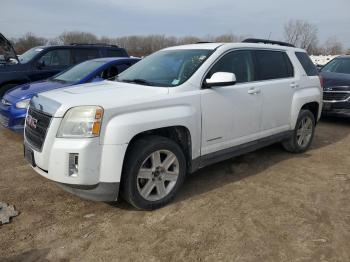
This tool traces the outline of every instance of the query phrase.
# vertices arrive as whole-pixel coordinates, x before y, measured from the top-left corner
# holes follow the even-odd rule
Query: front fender
[[[183,126],[189,130],[192,140],[192,157],[198,157],[200,153],[200,128],[200,112],[193,106],[187,104],[185,105],[177,105],[155,108],[133,112],[123,113],[113,117],[109,120],[105,128],[104,134],[101,138],[101,143],[105,145],[118,145],[127,144],[137,135],[143,132],[166,127],[177,126]]]
[[[295,92],[293,98],[292,102],[291,119],[291,128],[294,129],[301,109],[304,105],[309,103],[316,102],[319,104],[318,113],[318,119],[316,119],[316,121],[320,118],[322,109],[322,92],[320,88],[318,87],[313,87],[315,88],[310,88],[300,89]]]

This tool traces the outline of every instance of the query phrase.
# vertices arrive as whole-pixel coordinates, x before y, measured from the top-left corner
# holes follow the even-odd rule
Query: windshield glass
[[[53,77],[52,80],[61,81],[71,83],[75,83],[80,81],[84,78],[102,65],[104,64],[104,62],[96,61],[86,61],[75,66]]]
[[[350,58],[336,58],[330,62],[322,68],[321,72],[330,72],[339,73],[350,74]]]
[[[147,85],[171,87],[180,85],[190,78],[206,59],[210,56],[213,51],[211,50],[170,50],[166,51],[160,51],[145,58],[119,75],[116,81],[128,82]]]
[[[21,63],[25,63],[29,62],[32,58],[43,50],[44,49],[36,47],[31,49],[30,49],[21,55],[20,54],[19,59]]]

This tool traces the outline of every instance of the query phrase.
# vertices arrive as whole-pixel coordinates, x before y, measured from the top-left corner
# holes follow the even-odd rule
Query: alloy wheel
[[[159,150],[150,154],[143,162],[139,170],[137,177],[137,187],[138,191],[143,198],[149,201],[156,201],[162,199],[168,195],[172,190],[175,186],[179,176],[179,162],[175,154],[167,150]]]
[[[311,139],[313,131],[313,122],[311,118],[307,116],[300,121],[299,127],[297,130],[296,136],[297,138],[297,142],[300,147],[306,147],[309,143]]]

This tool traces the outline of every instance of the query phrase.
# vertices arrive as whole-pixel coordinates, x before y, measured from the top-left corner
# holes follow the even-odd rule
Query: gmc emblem
[[[29,114],[26,118],[26,125],[27,125],[32,128],[35,129],[36,129],[38,121],[38,120],[34,118],[30,115]]]

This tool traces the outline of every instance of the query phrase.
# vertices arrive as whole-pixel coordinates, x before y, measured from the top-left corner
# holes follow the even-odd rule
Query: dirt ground
[[[121,200],[114,205],[83,200],[63,191],[54,184],[36,174],[22,159],[22,137],[0,128],[0,201],[14,204],[21,214],[9,224],[0,226],[0,261],[272,261],[350,261],[350,118],[327,118],[319,124],[312,149],[305,154],[295,155],[287,153],[278,145],[208,167],[198,172],[187,179],[175,202],[162,209],[151,212],[137,211]]]

